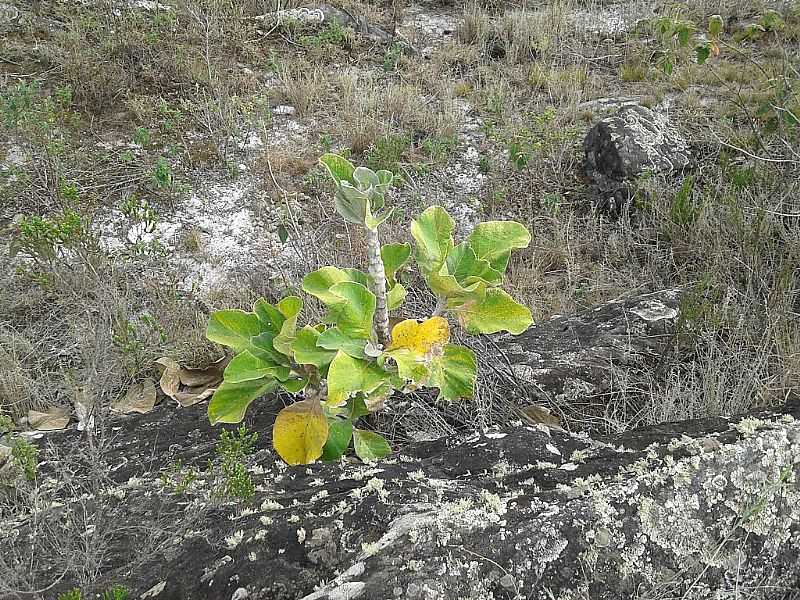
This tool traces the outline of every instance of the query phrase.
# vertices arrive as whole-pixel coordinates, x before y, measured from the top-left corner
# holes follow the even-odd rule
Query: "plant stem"
[[[446,298],[441,297],[437,299],[437,303],[433,312],[432,316],[438,316],[442,315],[447,306],[447,302]]]
[[[385,271],[380,252],[381,246],[377,230],[367,228],[367,243],[368,269],[372,282],[372,290],[376,298],[376,308],[374,318],[374,325],[378,343],[386,347],[390,341],[389,330],[389,322]]]

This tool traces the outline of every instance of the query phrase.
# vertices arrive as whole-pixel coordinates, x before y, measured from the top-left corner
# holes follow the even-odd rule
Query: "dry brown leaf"
[[[556,416],[552,414],[548,408],[536,404],[523,407],[521,411],[526,420],[533,424],[542,424],[553,427],[562,428],[560,419]]]
[[[216,387],[222,380],[224,370],[230,360],[229,357],[224,357],[204,368],[180,368],[180,380],[183,385],[193,388],[201,388],[206,389],[210,387]]]
[[[151,411],[155,405],[156,401],[156,390],[154,381],[147,377],[146,379],[131,386],[128,390],[125,396],[120,399],[111,406],[112,410],[125,414],[134,413],[145,414]]]
[[[183,407],[191,406],[211,397],[216,390],[216,388],[207,388],[199,392],[192,392],[186,391],[177,393],[174,399]]]
[[[67,408],[61,407],[51,407],[45,412],[29,410],[27,420],[30,427],[39,431],[48,431],[61,430],[67,427],[70,420],[71,411]]]
[[[229,359],[224,358],[204,369],[184,369],[173,359],[166,357],[162,357],[155,362],[163,368],[161,379],[159,383],[164,393],[183,407],[191,406],[206,399],[212,395],[222,380],[222,373]]]
[[[165,394],[171,398],[176,399],[175,396],[179,391],[181,382],[180,377],[180,372],[181,368],[177,361],[167,357],[162,357],[154,362],[164,368],[159,383],[162,390]]]

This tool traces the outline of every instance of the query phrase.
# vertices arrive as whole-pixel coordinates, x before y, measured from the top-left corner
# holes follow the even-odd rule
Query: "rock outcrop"
[[[609,436],[570,433],[556,428],[518,425],[463,437],[412,444],[387,460],[371,465],[353,461],[289,468],[276,459],[266,435],[282,402],[267,398],[251,406],[246,425],[263,435],[247,465],[256,488],[254,500],[244,504],[213,497],[213,476],[203,468],[214,455],[215,428],[209,426],[202,409],[176,409],[165,402],[152,413],[115,419],[93,443],[95,459],[81,468],[66,468],[65,456],[86,444],[75,431],[49,434],[38,509],[4,521],[0,530],[6,572],[16,556],[30,563],[31,541],[48,536],[48,524],[87,520],[86,540],[60,537],[63,554],[87,541],[99,540],[97,585],[124,584],[136,593],[132,597],[163,599],[363,600],[416,599],[727,597],[746,589],[749,598],[787,598],[800,582],[800,402],[741,416],[662,424]],[[532,369],[521,376],[555,394],[571,376],[602,386],[604,363],[637,354],[653,358],[663,346],[661,329],[677,318],[678,295],[673,291],[607,304],[578,317],[555,319],[516,338],[496,342],[508,349],[509,362]],[[75,583],[69,563],[59,556],[46,558],[30,586],[58,591]],[[179,492],[165,483],[178,459],[183,469],[197,467],[200,476]],[[11,599],[32,596],[10,594],[8,583],[0,592]]]
[[[305,7],[280,10],[267,13],[255,18],[259,21],[271,26],[294,22],[309,26],[321,26],[334,23],[342,27],[349,27],[366,36],[382,41],[391,41],[393,36],[384,30],[371,24],[363,15],[354,15],[347,11],[326,4],[313,7]]]
[[[585,400],[605,396],[636,372],[652,371],[654,365],[662,360],[674,338],[675,326],[680,318],[681,289],[669,289],[605,303],[576,315],[555,317],[530,329],[519,336],[503,335],[496,340],[518,382],[525,390],[525,396],[541,403],[554,404],[579,398]]]
[[[630,182],[644,172],[661,173],[679,172],[692,166],[692,158],[687,142],[670,123],[666,116],[637,104],[625,104],[614,114],[599,121],[588,133],[584,142],[586,173],[594,185],[598,207],[616,214],[627,205],[631,198]]]

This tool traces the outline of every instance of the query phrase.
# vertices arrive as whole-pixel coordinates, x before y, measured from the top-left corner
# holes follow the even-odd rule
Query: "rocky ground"
[[[72,589],[109,598],[590,598],[798,597],[798,383],[800,379],[800,119],[800,6],[795,2],[661,3],[572,0],[544,4],[350,1],[334,5],[212,0],[36,2],[5,0],[0,10],[0,597],[69,600]],[[445,406],[420,393],[398,399],[368,424],[391,440],[395,454],[385,462],[286,468],[269,448],[273,416],[290,398],[268,397],[252,406],[243,430],[208,426],[204,401],[180,407],[159,384],[162,357],[212,374],[224,351],[203,337],[209,312],[295,292],[302,274],[326,264],[364,266],[364,239],[337,217],[318,157],[330,150],[403,177],[389,197],[397,208],[383,241],[407,241],[409,219],[431,204],[447,207],[463,236],[480,220],[515,218],[532,230],[535,239],[509,265],[509,289],[541,323],[521,336],[457,336],[477,351],[482,364],[475,400]],[[429,316],[435,300],[409,272],[407,317]],[[113,412],[123,399],[138,404],[143,414]]]

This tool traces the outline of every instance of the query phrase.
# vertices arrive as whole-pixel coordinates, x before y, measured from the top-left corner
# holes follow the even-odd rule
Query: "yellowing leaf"
[[[431,368],[431,376],[428,385],[439,388],[439,399],[444,399],[450,401],[472,397],[477,373],[476,357],[474,352],[466,347],[448,344],[445,348],[442,356],[433,361]]]
[[[327,419],[323,413],[320,403],[315,400],[303,400],[295,403],[281,410],[277,417],[273,427],[273,446],[281,458],[290,465],[307,464],[314,462],[322,455],[323,449],[328,437],[329,427]]]
[[[468,332],[474,334],[482,333],[487,334],[505,331],[517,335],[527,330],[533,322],[530,310],[512,299],[506,292],[497,288],[492,288],[487,291],[485,298],[479,302],[473,303],[466,303],[459,307],[453,307],[455,312]]]
[[[430,373],[425,357],[418,354],[407,348],[397,348],[386,352],[387,356],[394,360],[398,368],[398,375],[405,381],[409,381],[416,385],[427,379]]]
[[[438,349],[449,341],[449,326],[446,319],[438,315],[420,323],[415,320],[405,320],[394,326],[391,336],[392,338],[391,349],[406,348],[421,355],[426,355]]]

